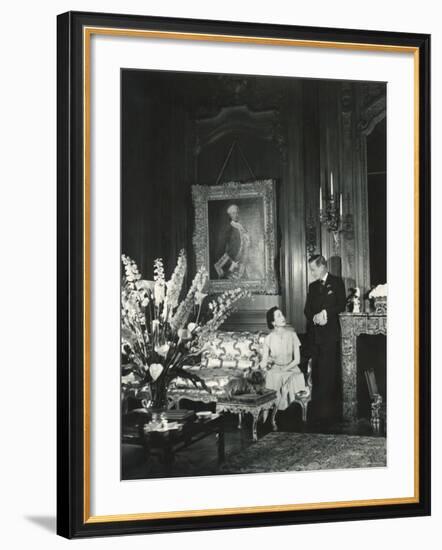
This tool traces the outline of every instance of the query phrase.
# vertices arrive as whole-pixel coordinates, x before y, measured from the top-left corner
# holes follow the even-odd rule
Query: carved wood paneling
[[[287,162],[284,166],[284,176],[280,202],[283,262],[281,266],[283,275],[282,280],[283,287],[282,292],[283,306],[289,321],[298,332],[305,332],[305,319],[303,311],[306,298],[307,267],[305,249],[305,197],[304,174],[304,127],[307,121],[304,115],[304,108],[302,81],[296,80],[290,80],[286,109],[286,118],[288,130],[288,149],[289,153]]]
[[[200,167],[207,151],[213,151],[213,147],[224,139],[228,143],[238,142],[242,150],[247,152],[248,142],[261,141],[269,142],[271,149],[275,148],[279,152],[280,162],[284,163],[287,158],[287,145],[286,130],[282,120],[280,111],[276,109],[270,109],[258,111],[252,110],[246,105],[237,105],[229,107],[224,107],[214,116],[206,118],[195,120],[194,143],[194,151],[196,166],[195,183],[210,184],[217,183],[217,176],[213,182],[213,173]],[[252,152],[243,159],[253,171],[252,179],[256,178],[256,160]],[[212,170],[216,170],[216,166],[211,166]],[[229,179],[235,179],[234,173]],[[218,170],[223,168],[219,165]],[[248,179],[252,176],[248,174]]]
[[[306,261],[311,255],[321,253],[321,241],[319,217],[319,199],[320,163],[320,150],[319,137],[320,133],[319,122],[319,110],[318,87],[316,81],[307,80],[303,82],[303,117],[304,121],[303,128],[304,182],[305,210],[304,208],[306,240]]]
[[[354,128],[355,115],[354,111],[355,107],[355,94],[352,82],[343,82],[341,85],[340,96],[340,113],[341,141],[340,145],[341,165],[341,191],[343,194],[343,215],[346,225],[346,230],[341,235],[341,257],[342,275],[347,289],[357,287],[356,278],[356,257],[354,223],[355,217],[354,198],[353,194],[354,154],[355,133]]]

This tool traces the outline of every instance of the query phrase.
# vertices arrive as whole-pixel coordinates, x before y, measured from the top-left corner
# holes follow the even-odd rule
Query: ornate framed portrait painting
[[[275,183],[272,179],[245,183],[229,182],[223,185],[213,186],[192,186],[192,193],[195,215],[194,243],[197,267],[203,266],[208,270],[210,291],[217,292],[234,288],[239,284],[255,293],[268,294],[278,294],[278,287],[275,266],[277,252],[275,198]]]

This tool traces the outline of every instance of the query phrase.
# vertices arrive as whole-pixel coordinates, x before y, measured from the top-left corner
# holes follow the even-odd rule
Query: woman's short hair
[[[278,306],[275,306],[271,308],[266,312],[266,317],[267,325],[269,329],[273,329],[274,327],[273,322],[274,324],[274,315],[276,311],[280,309]]]

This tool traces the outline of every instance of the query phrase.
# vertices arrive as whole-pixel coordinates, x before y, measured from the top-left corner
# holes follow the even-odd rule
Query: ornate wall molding
[[[380,334],[387,335],[387,319],[386,315],[382,315],[365,313],[356,314],[350,313],[340,313],[341,337],[341,355],[343,398],[343,418],[347,421],[356,421],[358,404],[357,397],[357,337],[362,334],[375,335]]]
[[[223,107],[216,115],[209,118],[203,118],[195,121],[195,131],[194,154],[199,155],[204,148],[214,143],[223,137],[242,133],[249,134],[274,143],[281,155],[281,159],[285,162],[287,158],[287,139],[285,129],[279,109],[256,111],[251,109],[246,105],[236,105],[229,107]]]
[[[310,210],[306,218],[305,230],[306,234],[305,240],[306,242],[306,250],[307,258],[317,253],[317,249],[318,245],[317,240],[318,224],[316,219],[311,210]]]
[[[198,98],[193,105],[193,114],[195,119],[214,117],[222,108],[242,105],[247,105],[251,110],[260,111],[270,109],[278,106],[284,102],[287,93],[286,84],[283,80],[268,79],[257,76],[220,74],[216,75],[198,76],[202,85],[200,89],[192,88],[191,93]]]
[[[370,134],[373,130],[377,123],[381,121],[386,115],[386,95],[382,94],[364,108],[362,112],[357,126],[359,131],[361,131],[365,136]]]
[[[353,94],[353,90],[351,82],[343,82],[341,86],[341,110],[342,122],[344,138],[348,139],[351,138],[352,130],[352,122],[354,106]]]

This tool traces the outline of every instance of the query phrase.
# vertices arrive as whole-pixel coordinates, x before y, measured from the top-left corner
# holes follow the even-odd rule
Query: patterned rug
[[[358,436],[338,434],[317,434],[274,432],[265,436],[242,452],[229,457],[220,469],[220,473],[252,473],[338,469],[377,467],[386,467],[386,439],[382,437]]]

